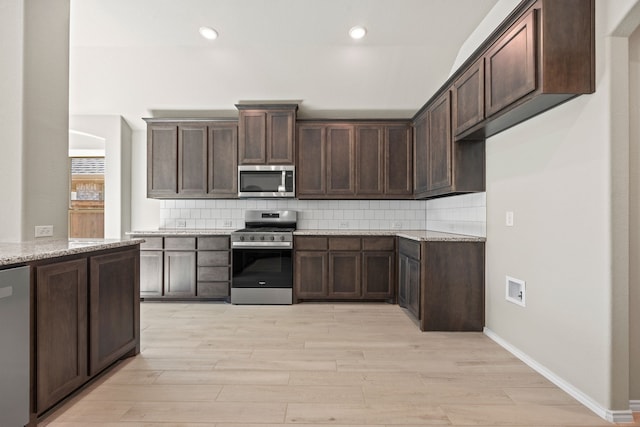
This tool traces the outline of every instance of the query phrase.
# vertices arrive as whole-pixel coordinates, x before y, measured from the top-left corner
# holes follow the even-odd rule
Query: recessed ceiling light
[[[215,40],[218,36],[218,32],[214,29],[210,27],[206,26],[203,26],[199,28],[199,32],[201,36],[209,40]]]
[[[349,31],[349,33],[350,37],[356,40],[361,39],[366,35],[367,31],[368,30],[364,27],[359,25],[352,27]]]

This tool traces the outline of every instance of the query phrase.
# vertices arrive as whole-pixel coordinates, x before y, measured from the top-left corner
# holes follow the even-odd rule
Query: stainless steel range
[[[245,214],[245,228],[231,233],[232,265],[231,304],[291,304],[293,292],[293,268],[292,264],[293,236],[297,221],[297,212],[286,210],[279,211],[247,210]]]

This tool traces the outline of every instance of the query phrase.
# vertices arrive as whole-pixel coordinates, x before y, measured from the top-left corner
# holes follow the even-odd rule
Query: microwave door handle
[[[281,184],[279,188],[278,189],[279,192],[283,192],[286,191],[286,171],[283,170],[281,176]]]

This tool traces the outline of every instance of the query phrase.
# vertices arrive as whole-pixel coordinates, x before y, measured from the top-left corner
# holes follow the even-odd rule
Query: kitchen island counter
[[[0,243],[0,267],[3,267],[35,261],[103,250],[138,245],[145,241],[143,239],[44,239],[36,241],[9,243]]]

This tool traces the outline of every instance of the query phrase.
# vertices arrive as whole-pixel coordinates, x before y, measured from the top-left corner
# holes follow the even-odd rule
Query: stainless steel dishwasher
[[[0,270],[0,426],[25,426],[29,421],[29,298],[30,292],[29,267],[10,268],[12,269]]]

